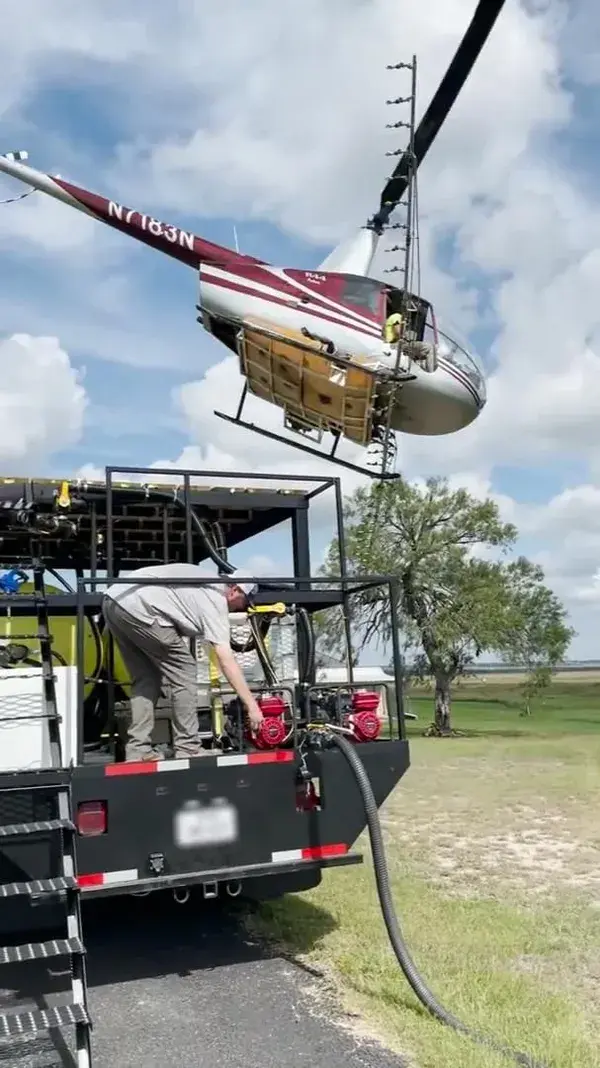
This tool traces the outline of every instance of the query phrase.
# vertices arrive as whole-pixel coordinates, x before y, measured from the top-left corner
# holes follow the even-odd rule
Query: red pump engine
[[[258,696],[257,702],[263,714],[264,718],[257,733],[251,733],[248,740],[259,749],[269,749],[276,748],[284,742],[288,731],[285,721],[285,715],[288,710],[287,705],[283,697],[273,694]]]
[[[352,730],[356,742],[369,742],[377,739],[381,731],[382,723],[377,711],[380,701],[380,694],[376,692],[363,690],[357,690],[352,693],[350,713],[344,717],[343,726]]]

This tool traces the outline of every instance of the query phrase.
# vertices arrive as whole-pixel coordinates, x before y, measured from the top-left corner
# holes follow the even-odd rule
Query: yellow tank
[[[53,640],[51,649],[59,655],[54,658],[55,666],[75,666],[77,662],[77,639],[76,616],[54,615],[50,614],[49,624]],[[14,640],[17,644],[26,645],[31,651],[31,657],[38,662],[40,657],[39,642],[35,637],[24,639],[11,637],[22,634],[33,635],[39,630],[36,615],[26,616],[16,615],[12,617],[2,613],[0,617],[0,645]],[[96,667],[96,645],[90,621],[86,620],[85,627],[84,647],[85,651],[84,662],[85,675],[89,678]],[[34,592],[33,582],[26,582],[19,589],[20,594],[30,594]],[[65,591],[46,583],[46,592],[51,595],[62,595]],[[86,697],[91,691],[94,683],[87,683],[85,689]],[[14,667],[15,671],[28,669],[28,664]]]

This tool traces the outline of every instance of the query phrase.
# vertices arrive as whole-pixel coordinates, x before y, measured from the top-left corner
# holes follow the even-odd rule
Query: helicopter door
[[[385,316],[383,324],[383,331],[390,315],[401,314],[406,316],[406,328],[403,336],[408,340],[419,341],[424,341],[427,318],[430,307],[428,302],[411,294],[406,299],[403,291],[398,289],[388,289],[385,305]]]

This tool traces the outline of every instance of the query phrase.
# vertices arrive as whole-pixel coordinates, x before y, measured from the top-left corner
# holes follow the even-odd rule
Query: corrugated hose
[[[547,1064],[536,1060],[529,1054],[515,1050],[482,1033],[474,1031],[443,1007],[437,1000],[418,971],[411,957],[402,933],[392,896],[385,852],[377,805],[366,770],[356,751],[356,747],[343,735],[326,730],[327,738],[339,749],[349,765],[360,791],[364,805],[373,859],[379,902],[390,942],[397,960],[411,988],[419,1000],[436,1019],[480,1044],[510,1058],[521,1068],[550,1068]]]

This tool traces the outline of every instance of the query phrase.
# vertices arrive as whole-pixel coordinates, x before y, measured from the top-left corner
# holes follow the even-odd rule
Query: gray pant
[[[134,618],[112,599],[104,597],[103,612],[107,627],[117,643],[125,665],[131,677],[131,724],[126,752],[127,760],[140,759],[152,753],[151,737],[154,725],[154,712],[164,681],[168,682],[172,700],[175,757],[196,756],[201,748],[197,711],[197,667],[186,641],[172,626],[155,621],[148,625]]]

